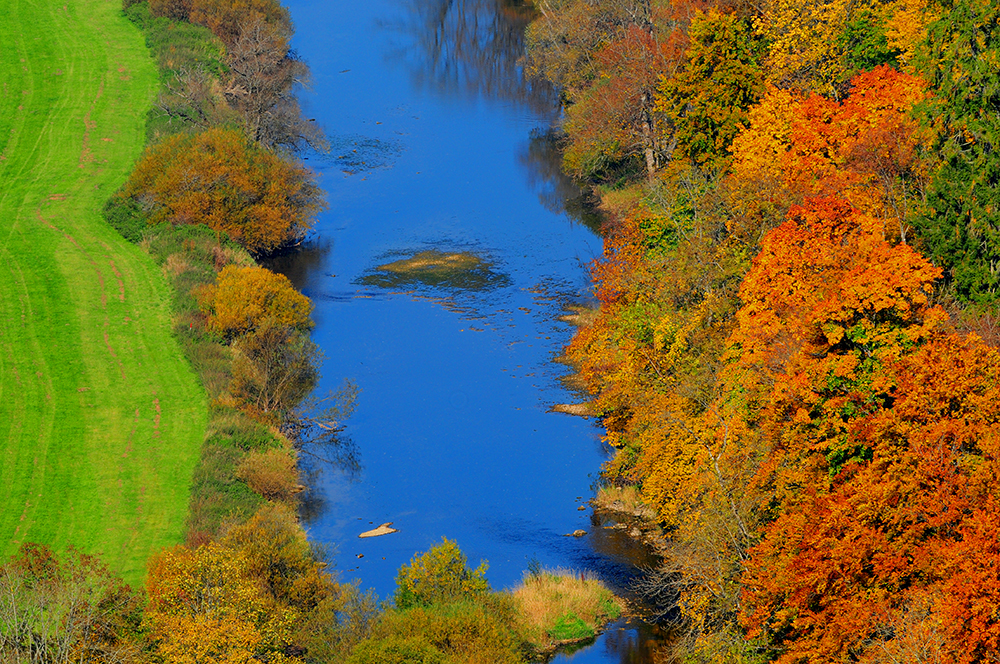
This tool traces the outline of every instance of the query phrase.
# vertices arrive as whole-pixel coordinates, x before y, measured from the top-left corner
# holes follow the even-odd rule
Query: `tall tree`
[[[683,69],[673,77],[661,79],[656,101],[657,111],[665,115],[674,132],[678,154],[707,169],[716,170],[724,168],[730,157],[729,148],[733,139],[748,121],[748,108],[760,100],[764,92],[763,74],[760,65],[763,49],[747,21],[732,13],[726,15],[712,9],[707,13],[698,12],[692,20],[689,32],[691,43],[686,52]]]
[[[686,42],[685,28],[698,2],[669,3],[656,0],[618,0],[596,3],[585,0],[548,0],[539,4],[542,17],[529,26],[527,56],[529,73],[546,78],[559,89],[567,107],[565,128],[569,137],[565,165],[575,176],[600,177],[617,165],[636,159],[648,175],[654,173],[662,152],[654,109],[654,96],[660,75],[674,72],[680,62]]]
[[[243,118],[243,129],[247,136],[268,148],[279,147],[294,149],[308,145],[315,148],[324,146],[321,133],[315,124],[302,118],[294,88],[308,79],[308,67],[289,50],[288,40],[290,36],[287,26],[279,22],[268,22],[262,15],[253,14],[239,23],[237,35],[227,50],[226,59],[230,74],[225,96],[231,105]]]

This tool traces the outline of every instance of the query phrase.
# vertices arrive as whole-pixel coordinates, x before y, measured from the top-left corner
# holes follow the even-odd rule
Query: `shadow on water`
[[[534,113],[554,120],[558,114],[558,97],[550,85],[532,80],[524,74],[520,61],[524,51],[525,30],[537,11],[525,0],[402,0],[408,10],[407,17],[397,24],[384,24],[384,28],[406,35],[414,40],[416,48],[399,48],[390,52],[389,58],[407,63],[414,86],[419,89],[428,89],[440,95],[458,95],[473,99],[484,98],[512,102],[529,109]]]
[[[582,187],[562,170],[561,133],[557,128],[533,130],[528,141],[518,154],[518,160],[524,169],[529,186],[536,192],[543,207],[554,214],[565,214],[572,222],[581,224],[599,236],[605,218],[598,208],[599,198],[588,188]]]
[[[668,644],[673,640],[674,636],[669,628],[649,624],[637,619],[630,619],[613,626],[602,636],[601,645],[610,660],[619,664],[667,664],[675,660],[670,657]],[[573,661],[573,657],[567,657],[567,661]]]

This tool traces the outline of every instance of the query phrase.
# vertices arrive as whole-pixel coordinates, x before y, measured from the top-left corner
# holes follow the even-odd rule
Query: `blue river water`
[[[445,537],[456,540],[473,565],[487,559],[489,580],[496,589],[516,586],[529,564],[589,571],[623,590],[639,565],[653,563],[638,546],[606,529],[586,504],[608,452],[596,421],[548,412],[554,404],[581,400],[559,382],[569,369],[553,361],[574,333],[571,325],[559,320],[567,305],[588,301],[588,263],[601,253],[601,241],[576,189],[558,174],[558,160],[544,134],[558,116],[552,91],[525,83],[517,67],[526,12],[510,0],[287,0],[296,28],[293,46],[312,69],[312,82],[299,95],[305,114],[322,125],[332,146],[329,154],[305,154],[328,194],[329,209],[321,214],[308,250],[276,263],[316,303],[314,339],[325,355],[321,393],[338,388],[344,378],[358,385],[356,411],[345,423],[344,442],[357,465],[346,467],[316,466],[306,516],[310,539],[330,547],[332,562],[343,580],[357,579],[384,599],[392,595],[397,568]],[[649,629],[642,625],[621,624],[587,648],[556,659],[577,662],[644,662]],[[417,254],[474,256],[479,272],[451,281],[435,282],[377,269],[380,265]],[[398,533],[360,540],[359,533],[389,521]],[[579,528],[589,533],[582,538],[566,536]]]

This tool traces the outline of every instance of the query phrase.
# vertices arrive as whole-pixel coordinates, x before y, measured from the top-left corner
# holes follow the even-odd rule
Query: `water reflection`
[[[416,49],[399,48],[391,53],[391,58],[407,62],[415,87],[438,93],[510,101],[526,107],[534,113],[554,119],[558,112],[558,98],[550,85],[528,79],[519,63],[524,51],[525,29],[535,16],[535,9],[523,0],[403,0],[408,16],[399,25],[383,24],[384,28],[397,31],[413,39]]]
[[[561,135],[558,129],[550,128],[546,130],[538,129],[533,130],[528,141],[518,154],[518,161],[524,167],[529,186],[538,194],[539,200],[546,209],[555,214],[566,214],[570,220],[583,225],[598,235],[604,220],[603,215],[597,208],[599,200],[589,188],[582,188],[562,170]]]
[[[437,249],[428,249],[409,254],[405,253],[388,254],[385,258],[397,258],[378,266],[369,273],[359,278],[355,283],[366,286],[389,290],[402,290],[443,289],[451,291],[482,292],[510,286],[510,278],[505,274],[495,271],[491,262],[469,251],[441,251]]]
[[[322,270],[332,249],[332,241],[327,237],[320,236],[295,247],[270,257],[260,260],[261,265],[272,271],[286,276],[299,291],[312,289],[316,280],[326,276]]]
[[[604,650],[612,661],[622,664],[666,664],[674,660],[669,655],[668,643],[672,640],[669,629],[646,623],[633,618],[609,630],[603,637]]]

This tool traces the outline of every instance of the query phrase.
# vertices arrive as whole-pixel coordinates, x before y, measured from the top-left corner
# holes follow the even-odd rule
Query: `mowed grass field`
[[[41,542],[61,549],[69,545],[98,555],[131,583],[141,582],[148,555],[181,539],[192,475],[206,428],[206,397],[171,334],[170,300],[164,275],[140,249],[125,242],[100,216],[103,203],[125,178],[143,149],[145,115],[157,87],[156,71],[137,29],[120,15],[121,0],[4,0],[0,9],[0,558],[12,554],[23,541]]]

